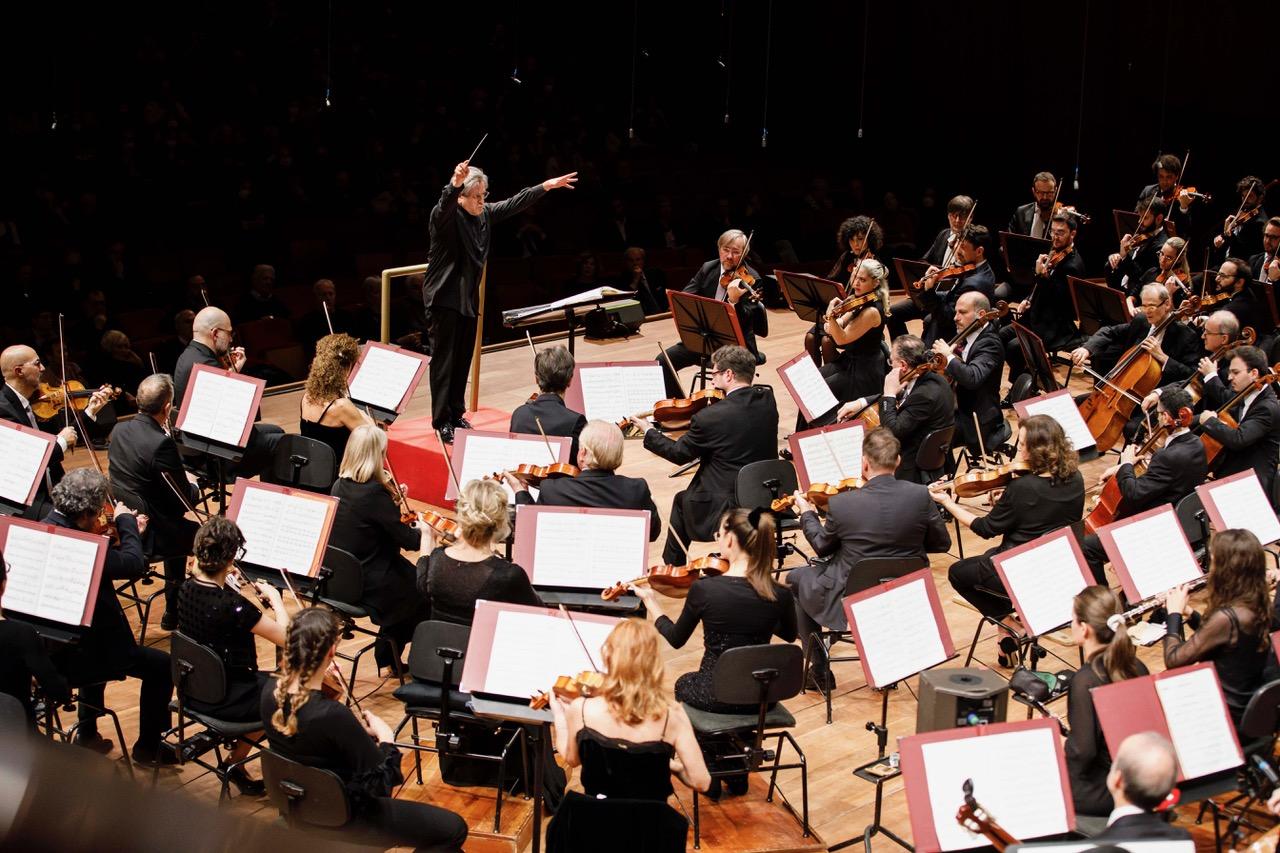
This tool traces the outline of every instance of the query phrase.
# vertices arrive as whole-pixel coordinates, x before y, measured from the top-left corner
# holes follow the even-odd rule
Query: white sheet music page
[[[235,519],[245,538],[245,562],[304,575],[309,574],[322,539],[328,514],[328,503],[310,496],[288,495],[267,489],[255,488],[253,484],[242,481],[239,487],[244,489],[244,496]]]
[[[810,483],[822,483],[835,484],[846,478],[862,476],[862,461],[861,457],[864,429],[860,423],[850,427],[833,430],[800,438],[797,443]]]
[[[34,482],[42,476],[44,456],[49,447],[49,441],[41,437],[16,429],[0,428],[0,458],[5,461],[0,467],[0,497],[18,504],[26,504]]]
[[[409,388],[422,363],[420,359],[401,352],[380,347],[369,347],[357,372],[350,382],[349,393],[352,399],[389,411],[395,411]]]
[[[1096,442],[1069,392],[1036,398],[1026,402],[1025,407],[1028,416],[1039,414],[1048,415],[1058,422],[1076,450],[1095,446]]]
[[[1049,729],[1036,729],[924,744],[922,750],[934,826],[942,851],[961,850],[988,845],[983,837],[970,832],[956,822],[955,815],[964,801],[962,786],[966,779],[973,779],[975,799],[1015,838],[1026,839],[1067,832],[1069,828],[1055,746],[1056,731]]]
[[[838,406],[839,402],[811,358],[806,356],[779,370],[786,375],[797,403],[810,412],[813,419],[827,413]]]
[[[69,625],[81,625],[92,581],[98,548],[95,542],[12,524],[9,528],[4,555],[11,568],[2,604],[3,608]]]
[[[1116,546],[1123,557],[1125,565],[1141,600],[1202,577],[1202,573],[1194,558],[1174,512],[1171,508],[1167,511],[1146,519],[1121,526],[1111,531]]]
[[[1184,778],[1192,779],[1238,766],[1243,763],[1243,757],[1234,737],[1231,721],[1222,700],[1216,672],[1212,667],[1204,667],[1182,674],[1156,679],[1155,686]]]
[[[188,403],[182,414],[182,431],[233,446],[240,446],[245,423],[255,415],[252,409],[257,387],[253,383],[207,371],[193,372],[194,387]]]
[[[653,409],[655,402],[666,398],[662,367],[654,362],[650,365],[581,366],[578,376],[583,399],[584,413],[588,420],[599,419],[614,423],[633,414]]]
[[[928,592],[927,580],[920,579],[851,604],[849,613],[858,630],[860,652],[872,674],[872,684],[877,688],[886,686],[944,661],[947,656]]]
[[[535,439],[515,439],[501,436],[468,435],[461,463],[454,459],[459,487],[472,480],[482,478],[504,470],[513,469],[521,464],[543,465],[554,464],[557,460],[540,436]],[[560,442],[570,442],[568,438],[548,436],[552,450],[559,451]],[[514,492],[503,483],[508,495],[508,503],[514,503]]]
[[[1254,533],[1262,544],[1266,545],[1280,539],[1280,523],[1263,490],[1255,472],[1250,471],[1247,476],[1220,483],[1209,482],[1204,488],[1224,523],[1224,529],[1245,529]]]
[[[1074,596],[1088,585],[1083,576],[1080,565],[1067,535],[1056,537],[1039,546],[1010,557],[1002,555],[996,557],[1019,604],[1025,624],[1030,633],[1037,636],[1047,633],[1071,621]]]
[[[643,574],[648,550],[645,518],[640,516],[601,515],[589,513],[538,512],[535,516],[537,523],[531,582],[539,586],[576,587],[600,589]]]
[[[491,654],[484,684],[475,691],[513,697],[527,697],[549,689],[558,677],[563,675],[574,676],[580,672],[593,670],[592,662],[602,667],[600,648],[615,625],[578,620],[572,623],[561,614],[501,611],[497,615]],[[583,648],[583,643],[592,652],[589,660]]]

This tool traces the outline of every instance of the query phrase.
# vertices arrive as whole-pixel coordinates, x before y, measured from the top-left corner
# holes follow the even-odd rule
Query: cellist
[[[1270,371],[1262,349],[1252,346],[1240,346],[1233,351],[1228,371],[1229,386],[1225,388],[1215,373],[1208,375],[1204,385],[1205,410],[1198,415],[1204,434],[1223,446],[1212,466],[1216,478],[1222,478],[1252,468],[1256,473],[1266,495],[1272,496],[1277,463],[1280,458],[1280,403],[1273,388],[1259,380]],[[1235,426],[1223,421],[1218,414],[1218,407],[1225,406],[1234,397],[1247,391],[1243,400],[1225,415],[1234,420]]]

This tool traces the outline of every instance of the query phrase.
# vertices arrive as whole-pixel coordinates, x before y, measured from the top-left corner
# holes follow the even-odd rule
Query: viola
[[[876,290],[865,294],[848,296],[843,299],[822,318],[826,321],[833,321],[862,307],[878,300],[879,294]]]
[[[910,289],[918,292],[932,286],[927,283],[932,279],[935,287],[937,282],[964,274],[977,268],[977,263],[966,263],[947,267],[938,270],[931,276],[926,276],[909,284]]]
[[[683,565],[664,564],[650,567],[644,577],[625,582],[620,582],[601,592],[601,598],[606,601],[612,601],[626,593],[629,587],[639,584],[648,584],[656,591],[672,597],[683,597],[697,578],[722,575],[730,569],[729,562],[718,554],[713,553],[695,559]]]
[[[929,486],[930,490],[936,491],[946,489],[951,489],[957,498],[965,498],[983,495],[995,490],[1007,487],[1014,477],[1023,475],[1031,472],[1030,464],[1016,460],[1005,464],[967,472],[948,481],[942,481]]]
[[[716,401],[724,399],[724,393],[718,389],[706,388],[684,398],[675,398],[657,401],[651,411],[639,413],[635,416],[641,418],[652,416],[653,420],[669,429],[675,429],[686,427],[696,413]],[[619,428],[625,430],[631,425],[629,420],[618,421]]]
[[[1228,412],[1242,403],[1246,397],[1266,386],[1280,380],[1280,363],[1272,367],[1271,371],[1264,375],[1240,392],[1216,412],[1216,417],[1229,427],[1234,429],[1240,426]],[[1222,444],[1206,433],[1201,433],[1200,438],[1205,448],[1207,464],[1211,467],[1222,449]]]
[[[1256,340],[1256,333],[1252,327],[1246,327],[1241,330],[1238,340],[1229,341],[1221,346],[1208,357],[1215,362],[1226,353],[1238,346],[1252,346]],[[1203,394],[1203,377],[1198,371],[1182,382],[1182,388],[1188,391],[1192,398],[1193,404],[1198,403]]]
[[[433,511],[423,510],[406,519],[402,514],[402,522],[407,523],[418,521],[425,524],[434,531],[439,538],[447,545],[452,544],[461,537],[461,528],[457,522]]]
[[[85,411],[91,396],[99,391],[107,392],[108,399],[115,400],[121,392],[120,388],[104,384],[100,389],[86,389],[82,383],[76,380],[70,380],[62,385],[52,385],[48,383],[39,383],[37,400],[32,404],[32,411],[39,420],[48,420],[55,417],[64,410],[70,397],[72,407],[77,411]]]
[[[598,672],[588,671],[583,671],[574,676],[559,676],[550,691],[560,698],[570,701],[582,697],[589,697],[596,693],[603,685],[604,675]],[[540,692],[530,699],[530,708],[537,710],[542,710],[550,706],[550,695],[546,692]]]
[[[812,483],[806,491],[805,498],[817,507],[825,509],[830,499],[840,493],[858,489],[865,485],[865,481],[860,477],[848,477],[835,484],[821,483]],[[795,502],[795,495],[785,495],[771,502],[770,508],[777,513],[791,508]]]
[[[535,487],[539,486],[544,480],[565,477],[576,477],[582,472],[575,466],[568,463],[555,463],[546,465],[521,464],[508,471],[518,479]],[[500,480],[503,472],[494,472],[491,479]]]

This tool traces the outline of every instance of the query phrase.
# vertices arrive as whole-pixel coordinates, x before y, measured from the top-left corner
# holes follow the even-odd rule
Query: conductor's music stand
[[[1011,280],[1022,288],[1029,288],[1035,280],[1035,261],[1040,255],[1048,252],[1050,248],[1050,241],[1043,239],[1002,231],[999,235],[1002,254]]]
[[[700,296],[695,294],[668,290],[667,294],[672,315],[682,344],[692,352],[700,356],[699,373],[690,389],[691,392],[701,385],[705,389],[711,355],[720,347],[729,345],[746,346],[745,340],[734,306],[728,302]]]
[[[844,287],[840,283],[808,274],[788,272],[776,269],[775,273],[789,308],[801,319],[813,324],[812,331],[815,341],[815,347],[819,345],[824,332],[824,316],[832,299],[844,299],[847,295]]]
[[[1125,300],[1125,294],[1106,285],[1073,276],[1068,276],[1068,284],[1082,335],[1093,335],[1102,327],[1126,323],[1129,321]]]
[[[1015,321],[1010,324],[1014,330],[1023,353],[1025,361],[1038,388],[1045,393],[1059,390],[1060,386],[1052,367],[1052,363],[1041,338],[1028,327]]]

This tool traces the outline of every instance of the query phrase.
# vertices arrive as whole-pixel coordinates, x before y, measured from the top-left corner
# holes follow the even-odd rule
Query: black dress
[[[318,419],[314,422],[308,420],[300,413],[299,431],[302,436],[322,442],[332,448],[335,454],[337,464],[340,468],[345,452],[346,446],[350,436],[350,429],[344,425],[332,426],[326,425],[321,422],[331,406],[339,399],[335,398],[325,408]]]
[[[761,598],[745,577],[727,575],[700,579],[692,585],[682,613],[676,622],[660,615],[654,625],[673,648],[681,648],[701,622],[704,630],[704,653],[698,670],[678,677],[674,693],[678,700],[705,711],[720,713],[751,713],[756,707],[725,705],[713,701],[712,674],[719,657],[730,648],[768,643],[774,635],[789,643],[797,637],[794,601],[790,588],[775,585],[776,600],[772,601]]]
[[[66,701],[71,695],[66,679],[59,673],[43,647],[35,629],[29,624],[9,619],[0,619],[0,693],[11,695],[21,703],[29,721],[34,725],[35,719],[32,698],[31,683],[33,676],[51,700],[58,702]]]
[[[188,700],[191,709],[228,721],[249,722],[259,720],[259,699],[267,676],[258,671],[255,637],[251,630],[264,615],[238,593],[231,589],[198,580],[189,580],[180,590],[178,603],[181,631],[197,642],[209,647],[223,660],[227,680],[224,702],[214,705]]]
[[[1204,661],[1212,661],[1231,717],[1238,730],[1245,709],[1254,692],[1262,685],[1263,672],[1272,653],[1270,643],[1264,643],[1266,624],[1263,618],[1242,607],[1231,606],[1217,609],[1205,615],[1200,628],[1189,641],[1184,639],[1184,623],[1181,613],[1168,613],[1163,649],[1165,665],[1170,669]]]
[[[444,547],[439,547],[428,558],[419,560],[417,583],[419,592],[428,599],[431,609],[431,618],[455,624],[470,626],[473,620],[476,600],[484,600],[538,606],[543,606],[541,600],[530,584],[528,576],[520,567],[497,556],[491,556],[480,562],[465,562],[457,560],[447,554]]]
[[[885,326],[883,314],[879,305],[873,303],[862,308],[859,314],[873,310],[882,319],[878,325],[843,347],[835,360],[821,367],[820,371],[836,398],[843,403],[862,397],[875,397],[882,393],[884,378],[888,369],[882,346]]]
[[[1102,664],[1102,655],[1098,654],[1089,664],[1080,668],[1070,680],[1068,688],[1068,721],[1071,729],[1065,745],[1065,754],[1073,799],[1077,812],[1092,815],[1109,815],[1113,806],[1113,799],[1105,784],[1112,762],[1101,727],[1095,712],[1090,692],[1092,688],[1111,683]],[[1140,661],[1134,661],[1139,676],[1148,675],[1147,667]]]

